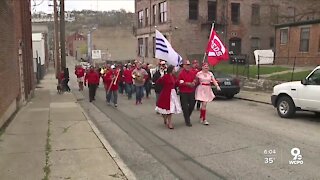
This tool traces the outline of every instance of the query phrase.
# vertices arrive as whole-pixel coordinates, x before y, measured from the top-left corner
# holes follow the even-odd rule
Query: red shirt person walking
[[[180,95],[180,100],[182,107],[182,109],[186,125],[190,127],[192,126],[191,122],[190,117],[193,111],[195,104],[195,95],[196,75],[190,68],[190,61],[188,60],[184,60],[183,63],[183,68],[179,74],[178,79],[178,83]]]
[[[117,103],[118,93],[120,77],[120,69],[114,69],[114,65],[111,65],[112,69],[109,70],[103,77],[104,86],[106,91],[106,100],[108,105],[110,105],[111,97],[113,97],[113,102],[115,107],[117,107]]]
[[[96,99],[95,98],[96,90],[98,86],[100,78],[98,73],[96,72],[92,66],[91,65],[89,72],[86,73],[85,78],[84,85],[86,86],[88,83],[89,93],[89,101],[91,102]]]
[[[77,67],[76,65],[75,74],[77,76],[77,80],[79,88],[79,91],[83,91],[83,86],[85,71],[85,69],[80,66],[82,65],[78,65]]]
[[[133,85],[133,81],[132,72],[133,70],[131,66],[131,63],[128,63],[127,67],[124,71],[123,74],[123,78],[125,85],[125,90],[127,94],[129,100],[130,99],[132,98]]]

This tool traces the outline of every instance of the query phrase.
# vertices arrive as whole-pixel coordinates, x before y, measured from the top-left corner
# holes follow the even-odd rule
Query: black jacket
[[[161,78],[161,74],[159,70],[157,70],[154,74],[152,80],[155,84],[154,91],[155,89],[155,93],[160,93],[162,89],[162,86],[160,84],[156,83],[159,78]]]

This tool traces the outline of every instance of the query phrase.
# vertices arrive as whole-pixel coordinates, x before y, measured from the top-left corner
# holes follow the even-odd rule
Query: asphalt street
[[[128,100],[124,95],[119,95],[118,109],[106,104],[104,88],[100,85],[97,94],[96,101],[92,104],[88,102],[87,88],[83,93],[76,92],[79,102],[92,118],[96,125],[130,169],[134,172],[138,179],[320,179],[320,161],[319,157],[320,149],[320,121],[311,113],[298,113],[294,119],[283,119],[279,118],[274,108],[270,105],[235,99],[229,100],[218,98],[208,104],[208,115],[209,127],[199,124],[199,111],[194,111],[192,117],[192,128],[185,126],[182,114],[172,116],[176,129],[170,130],[164,127],[162,117],[154,112],[155,100],[153,96],[149,99],[144,99],[143,105],[135,105],[135,100]],[[293,165],[288,162],[293,160],[294,155],[300,155],[304,164]],[[292,153],[292,148],[300,148],[300,154]]]

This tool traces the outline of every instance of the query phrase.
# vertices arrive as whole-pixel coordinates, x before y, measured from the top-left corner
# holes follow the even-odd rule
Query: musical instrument
[[[108,88],[107,93],[108,95],[111,89],[112,85],[116,85],[117,80],[120,74],[120,68],[117,72],[117,74],[115,78],[114,76]]]

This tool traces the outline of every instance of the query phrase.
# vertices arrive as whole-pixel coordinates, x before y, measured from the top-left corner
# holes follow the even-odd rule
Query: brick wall
[[[0,3],[0,41],[2,45],[0,47],[0,86],[1,84],[0,93],[0,127],[6,121],[22,102],[22,101],[30,99],[33,93],[34,87],[34,77],[32,55],[31,26],[31,21],[30,0],[2,0]]]
[[[293,65],[294,63],[299,66],[313,66],[320,65],[320,44],[319,40],[320,34],[320,23],[315,24],[309,24],[292,26],[284,27],[283,28],[288,28],[288,34],[289,38],[287,44],[280,44],[280,30],[281,28],[277,28],[276,33],[276,41],[277,39],[276,48],[276,61],[275,59],[276,64],[285,65]],[[300,39],[301,27],[309,27],[310,29],[309,48],[309,52],[300,52],[299,47],[300,49]]]
[[[13,5],[10,0],[2,0],[0,3],[0,40],[1,44],[0,49],[0,86],[1,84],[0,93],[0,120],[3,122],[0,122],[0,127],[6,119],[2,119],[5,113],[10,105],[16,102],[16,100],[19,95],[19,70],[16,45],[15,40],[15,33]]]
[[[315,18],[319,17],[319,14],[316,10],[314,16],[306,15],[300,15],[305,11],[311,8],[315,4],[311,1],[301,1],[281,0],[277,1],[253,0],[231,0],[227,1],[223,0],[217,0],[217,18],[215,30],[216,29],[220,37],[228,48],[230,40],[234,38],[241,39],[241,48],[240,53],[249,55],[251,62],[254,62],[253,55],[253,45],[252,43],[255,38],[259,38],[259,49],[270,49],[272,44],[271,40],[275,35],[274,25],[271,20],[274,14],[270,14],[271,10],[274,6],[278,8],[277,23],[288,22],[290,19],[290,12],[289,7],[294,7],[295,9],[296,20],[301,20],[305,18]],[[189,20],[189,0],[167,0],[168,6],[168,22],[164,24],[159,24],[157,20],[156,23],[157,29],[167,36],[172,45],[184,58],[188,58],[193,54],[203,54],[208,40],[209,29],[211,24],[207,20],[207,13],[208,11],[207,0],[199,0],[198,11],[198,20]],[[138,28],[137,31],[137,38],[142,38],[149,37],[149,54],[153,52],[152,39],[154,36],[154,25],[150,26],[145,26],[145,21],[143,21],[143,28]],[[240,3],[240,23],[235,25],[231,21],[231,3]],[[258,4],[260,8],[260,24],[256,25],[252,24],[252,4]],[[141,0],[136,2],[136,8],[135,25],[137,26],[138,17],[137,12],[146,8],[150,8],[150,0]],[[151,5],[158,4],[165,0],[156,0],[151,1]],[[154,61],[153,57],[148,57],[147,61]]]

